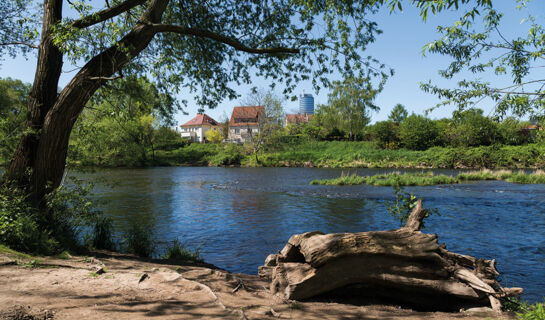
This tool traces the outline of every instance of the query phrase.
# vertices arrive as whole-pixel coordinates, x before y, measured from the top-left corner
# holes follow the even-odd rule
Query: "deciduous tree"
[[[24,132],[3,178],[4,183],[9,181],[27,189],[36,204],[44,205],[44,196],[60,184],[65,168],[69,137],[74,124],[90,97],[109,80],[129,74],[149,74],[165,89],[187,88],[191,92],[198,92],[196,99],[200,104],[214,106],[225,97],[233,98],[237,96],[231,85],[235,83],[249,83],[254,75],[272,79],[285,85],[284,93],[289,93],[300,80],[311,79],[316,88],[329,85],[329,75],[336,70],[346,76],[368,77],[385,76],[380,64],[375,59],[362,57],[361,53],[379,32],[377,24],[368,18],[380,5],[388,4],[392,10],[401,6],[401,0],[341,1],[246,1],[224,0],[202,1],[170,0],[105,0],[105,7],[97,11],[83,1],[68,1],[77,16],[63,17],[63,0],[44,0],[41,11],[33,12],[33,0],[5,0],[0,3],[0,53],[16,54],[21,51],[37,49],[37,63],[35,76],[28,104],[28,114]],[[414,0],[415,5],[421,8],[424,17],[430,9],[435,12],[463,3],[475,2],[479,6],[491,0]],[[67,61],[80,67],[73,78],[58,93],[59,81],[63,64]],[[37,42],[37,29],[33,29],[34,15],[41,15],[41,33]]]

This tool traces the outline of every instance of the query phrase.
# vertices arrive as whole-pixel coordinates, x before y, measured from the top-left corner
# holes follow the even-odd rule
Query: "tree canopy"
[[[545,30],[542,17],[533,14],[528,9],[528,15],[520,24],[528,29],[525,34],[509,38],[503,33],[512,27],[502,24],[503,14],[490,6],[484,6],[481,22],[473,15],[464,15],[451,26],[442,26],[437,29],[443,36],[425,47],[425,52],[442,54],[451,57],[453,61],[439,74],[445,78],[450,79],[463,72],[475,73],[475,79],[464,79],[458,82],[457,89],[444,88],[430,82],[422,84],[423,90],[435,94],[444,100],[438,105],[454,104],[462,109],[471,108],[487,98],[494,102],[496,116],[502,117],[511,114],[519,116],[528,115],[541,119],[545,112],[545,78],[537,71],[545,60]],[[531,4],[531,0],[518,0],[513,2],[521,11]],[[501,85],[493,84],[489,81],[482,80],[481,75],[495,75]]]

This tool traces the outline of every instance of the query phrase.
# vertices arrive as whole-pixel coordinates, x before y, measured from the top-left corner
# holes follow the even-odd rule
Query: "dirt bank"
[[[426,313],[400,309],[395,306],[375,305],[353,305],[328,302],[303,302],[285,301],[269,293],[267,283],[252,275],[234,274],[210,267],[198,266],[182,266],[164,261],[149,261],[126,255],[102,252],[92,257],[75,256],[64,259],[49,257],[34,260],[8,253],[0,253],[0,319],[155,319],[414,319],[510,319],[509,315],[488,312],[454,313]]]

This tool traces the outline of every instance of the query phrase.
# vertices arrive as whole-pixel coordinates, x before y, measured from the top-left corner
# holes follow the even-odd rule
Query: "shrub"
[[[400,126],[400,138],[402,146],[411,150],[425,150],[435,145],[438,134],[437,128],[434,122],[430,119],[420,115],[415,115],[413,114],[403,121]]]
[[[391,121],[380,121],[375,124],[372,129],[372,134],[381,148],[392,149],[397,149],[400,143],[400,139],[399,135],[400,135],[399,125]]]
[[[87,230],[97,228],[97,223],[101,221],[102,213],[93,209],[93,203],[88,200],[92,186],[83,186],[79,181],[75,181],[69,187],[61,186],[46,196],[46,206],[40,210],[33,204],[27,192],[17,188],[8,182],[0,186],[0,242],[16,250],[40,254],[55,254],[66,249],[77,250],[81,249],[81,235]],[[101,237],[106,238],[111,230],[103,229]]]
[[[181,243],[178,239],[174,239],[171,243],[166,249],[165,254],[161,257],[164,259],[179,261],[184,262],[194,262],[201,263],[204,261],[200,257],[200,248],[198,248],[193,251],[188,248]]]

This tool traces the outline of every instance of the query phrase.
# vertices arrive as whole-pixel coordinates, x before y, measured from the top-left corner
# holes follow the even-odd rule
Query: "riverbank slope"
[[[310,167],[333,168],[443,168],[462,169],[467,168],[480,169],[484,168],[497,169],[543,168],[545,164],[545,144],[531,144],[518,146],[500,145],[473,147],[435,147],[422,151],[400,149],[392,150],[379,148],[374,143],[368,142],[333,141],[308,141],[295,144],[279,143],[258,154],[257,160],[254,154],[243,146],[230,144],[194,144],[171,151],[158,151],[155,157],[156,165],[229,166],[258,167]],[[92,165],[101,165],[98,163],[88,163]]]
[[[143,259],[128,255],[108,252],[98,252],[92,257],[87,256],[41,257],[37,258],[3,251],[0,255],[0,319],[160,319],[396,319],[511,319],[510,315],[485,312],[461,313],[433,313],[399,309],[395,306],[373,305],[354,305],[326,302],[305,302],[285,301],[269,293],[268,283],[253,275],[234,274],[209,266],[177,265],[168,261]]]

